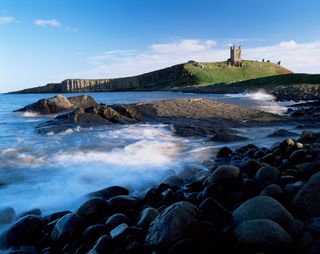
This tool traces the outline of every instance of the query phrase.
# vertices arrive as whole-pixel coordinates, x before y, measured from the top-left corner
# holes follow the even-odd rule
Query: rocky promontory
[[[235,105],[228,104],[197,98],[192,98],[165,100],[145,102],[130,104],[124,104],[108,105],[96,103],[92,97],[73,97],[67,98],[63,96],[57,96],[52,98],[39,100],[35,103],[18,110],[19,111],[27,111],[40,114],[69,112],[57,116],[55,119],[42,123],[36,128],[37,133],[41,134],[50,133],[58,133],[77,126],[86,127],[101,125],[144,123],[162,123],[170,125],[173,132],[183,136],[206,136],[218,141],[230,141],[243,140],[245,137],[238,136],[230,128],[253,125],[253,126],[273,124],[275,122],[284,121],[283,117],[265,112],[245,108]]]

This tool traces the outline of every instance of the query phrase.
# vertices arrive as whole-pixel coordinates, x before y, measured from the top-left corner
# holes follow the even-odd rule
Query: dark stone
[[[17,218],[21,218],[27,215],[34,215],[41,216],[41,210],[39,209],[33,209],[22,213],[18,215],[17,214]]]
[[[155,203],[157,199],[157,189],[155,188],[151,188],[147,189],[144,193],[143,198],[143,203],[149,205],[150,205]]]
[[[83,219],[79,216],[75,214],[71,213],[69,213],[60,218],[55,225],[51,235],[51,238],[55,241],[62,243],[66,243],[71,241],[75,239],[82,234],[84,227],[85,223]]]
[[[289,183],[296,182],[297,180],[298,179],[294,176],[288,175],[282,175],[284,176],[280,176],[278,180],[278,183],[283,186],[284,185],[288,184]]]
[[[147,229],[152,221],[159,215],[159,213],[157,209],[150,207],[143,209],[139,216],[139,219],[137,223],[137,226],[143,228],[143,229]]]
[[[182,201],[173,204],[161,212],[151,224],[148,231],[145,242],[147,246],[154,246],[159,247],[168,246],[173,243],[183,238],[186,234],[187,229],[191,223],[195,221],[198,216],[198,208],[189,202]]]
[[[289,131],[284,129],[279,129],[273,132],[273,133],[268,135],[268,137],[288,137],[296,136],[300,135],[294,132]]]
[[[110,237],[106,235],[104,235],[100,237],[90,251],[87,252],[87,254],[108,254],[113,252],[113,245],[112,241]]]
[[[172,189],[169,189],[165,190],[162,194],[161,192],[162,199],[165,204],[169,204],[173,203],[173,202],[175,199],[175,193]]]
[[[227,158],[231,155],[229,154],[232,154],[232,150],[228,147],[222,147],[219,151],[217,155],[218,158]]]
[[[255,176],[256,181],[257,181],[260,185],[265,186],[276,183],[276,182],[278,178],[278,172],[277,168],[270,166],[262,166],[257,172]]]
[[[139,243],[135,241],[136,242],[132,242],[127,245],[126,249],[126,253],[131,254],[140,254],[145,253],[145,251],[142,245]]]
[[[260,195],[268,196],[271,197],[280,202],[282,201],[284,197],[284,193],[282,189],[279,185],[273,184],[272,184],[268,186],[261,191]]]
[[[257,182],[253,179],[244,179],[244,193],[249,197],[255,196],[259,193],[260,189]]]
[[[106,226],[108,230],[112,230],[113,229],[119,225],[123,223],[129,223],[129,220],[127,216],[123,214],[119,213],[118,213],[109,217],[105,223]]]
[[[165,185],[166,184],[170,186],[180,186],[184,184],[183,180],[179,177],[176,175],[171,175],[167,177],[162,181]]]
[[[207,179],[208,184],[217,183],[222,187],[225,192],[232,192],[238,190],[240,187],[241,189],[242,181],[239,168],[234,166],[219,166]]]
[[[290,225],[290,226],[286,228],[286,229],[291,236],[295,238],[296,238],[302,233],[304,228],[304,224],[301,220],[295,219],[294,219]]]
[[[292,237],[279,225],[272,220],[264,219],[258,219],[254,220],[249,220],[245,221],[236,227],[234,232],[234,236],[237,242],[240,246],[246,250],[254,251],[254,253],[259,252],[270,252],[287,250],[289,248],[293,241]]]
[[[287,184],[284,186],[283,187],[284,192],[289,195],[291,196],[296,194],[302,187],[305,183],[304,181],[298,181],[291,183]]]
[[[92,198],[83,203],[78,209],[76,213],[89,223],[94,223],[99,221],[105,217],[108,213],[110,210],[110,208],[107,202],[102,198],[95,197],[97,198]]]
[[[316,239],[311,246],[308,252],[308,254],[319,254],[320,252],[320,239]]]
[[[117,241],[123,239],[130,233],[130,229],[128,225],[125,223],[123,223],[119,225],[112,230],[110,231],[110,235],[113,240]]]
[[[95,242],[99,237],[106,234],[107,233],[107,229],[105,225],[101,224],[95,224],[85,229],[85,230],[82,235],[81,240],[82,243],[87,244],[91,244]]]
[[[230,194],[225,198],[224,205],[227,209],[231,209],[238,205],[242,203],[246,200],[246,197],[244,193],[242,192],[234,192]]]
[[[120,195],[128,195],[129,193],[129,192],[126,188],[119,186],[112,186],[110,187],[109,187],[93,192],[89,194],[88,195],[92,197],[101,197],[107,200],[113,197]]]
[[[73,105],[65,96],[59,95],[51,98],[43,99],[41,99],[34,103],[26,106],[23,108],[16,110],[18,112],[32,112],[40,114],[54,114],[63,112],[71,110],[74,106]]]
[[[296,253],[305,253],[306,250],[309,249],[314,241],[314,238],[312,234],[308,231],[303,231],[297,239],[295,239],[295,243]]]
[[[295,196],[292,201],[292,206],[296,213],[303,218],[307,219],[308,218],[316,217],[320,217],[320,172],[315,174],[303,185],[303,186]]]
[[[259,150],[257,151],[253,154],[253,158],[255,159],[259,159],[265,156],[265,152],[261,151],[263,150]]]
[[[204,201],[207,198],[211,197],[219,201],[223,199],[225,195],[224,196],[224,192],[221,186],[217,183],[212,183],[203,189],[198,195],[198,199],[200,203]]]
[[[12,223],[16,216],[16,213],[14,209],[10,207],[4,207],[6,208],[1,208],[0,211],[0,225],[3,224],[7,224]]]
[[[295,167],[299,172],[303,178],[303,179],[307,179],[311,176],[319,171],[320,165],[320,160],[316,160],[316,161],[309,162],[305,162],[300,164],[295,165]]]
[[[201,249],[201,245],[197,242],[190,238],[186,238],[176,242],[173,246],[169,249],[168,254],[178,254],[195,253],[203,253]]]
[[[47,222],[48,223],[49,223],[58,219],[62,217],[67,214],[71,213],[71,211],[63,211],[59,212],[56,212],[48,215],[44,217]]]
[[[230,213],[220,204],[214,199],[212,198],[208,198],[200,204],[199,208],[202,214],[208,221],[212,222],[214,226],[218,227],[222,227],[226,226],[232,222],[232,217]]]
[[[306,152],[303,150],[297,150],[295,151],[290,155],[289,159],[289,163],[291,163],[293,165],[301,163],[303,163],[305,159]]]
[[[269,219],[285,227],[290,225],[292,223],[293,219],[292,215],[286,210],[286,208],[273,198],[266,196],[258,196],[248,200],[245,202],[233,212],[233,220],[235,224],[239,224],[243,222],[248,220],[263,219]]]
[[[219,142],[232,142],[243,141],[248,139],[249,138],[245,137],[230,133],[216,133],[213,138],[211,138],[212,141]]]
[[[305,223],[305,228],[311,232],[318,237],[320,237],[320,217],[313,217],[315,218],[308,219]]]
[[[141,205],[141,199],[139,199],[139,198],[127,195],[119,195],[108,200],[108,202],[112,209],[116,211],[125,211],[131,209],[135,209],[139,206]]]
[[[19,220],[15,222],[8,228],[3,232],[0,238],[0,245],[7,248],[15,246],[20,246],[26,244],[33,244],[37,242],[41,236],[44,225],[43,219],[41,217],[33,215],[29,215],[19,219]]]
[[[222,235],[222,231],[215,226],[214,225],[214,224],[208,221],[194,221],[190,226],[188,232],[189,230],[189,235],[194,239],[198,239],[202,240],[211,239],[215,238],[216,239],[220,238]]]

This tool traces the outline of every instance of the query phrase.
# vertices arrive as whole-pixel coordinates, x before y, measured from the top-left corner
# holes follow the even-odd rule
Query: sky
[[[281,64],[295,72],[320,73],[320,0],[270,0],[266,1],[246,0],[124,0],[0,0],[0,92],[4,92],[42,85],[52,82],[59,82],[68,78],[111,78],[136,75],[192,60],[209,62],[226,60],[229,56],[228,46],[234,44],[243,46],[243,59],[257,60],[266,59],[276,62],[281,60]]]

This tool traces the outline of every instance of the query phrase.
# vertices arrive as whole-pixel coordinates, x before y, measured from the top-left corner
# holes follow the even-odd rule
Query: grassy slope
[[[291,73],[291,72],[283,67],[273,63],[261,62],[245,60],[243,63],[243,67],[239,68],[227,65],[227,62],[201,63],[189,63],[185,64],[185,68],[191,75],[195,77],[198,85],[203,85],[223,83],[229,83],[252,79],[282,74]]]

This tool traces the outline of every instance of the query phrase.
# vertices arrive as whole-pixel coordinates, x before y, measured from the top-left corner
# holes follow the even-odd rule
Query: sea
[[[56,135],[39,135],[35,133],[35,127],[42,122],[53,119],[56,115],[42,116],[32,113],[13,112],[13,111],[40,99],[54,96],[54,94],[0,94],[0,207],[13,207],[18,214],[38,207],[45,214],[62,210],[75,210],[84,199],[85,194],[113,185],[120,185],[129,189],[133,194],[138,195],[151,186],[156,186],[173,171],[177,173],[189,167],[207,170],[218,150],[227,144],[214,142],[204,138],[187,138],[174,135],[170,130],[170,126],[162,124],[149,124],[117,125],[88,128],[75,128]],[[263,92],[219,95],[215,94],[196,94],[160,91],[158,92],[124,92],[88,93],[100,103],[113,104],[167,99],[199,97],[261,110],[277,114],[284,114],[292,102],[276,102],[274,97]],[[277,129],[284,128],[298,133],[302,132],[293,125],[279,126],[275,125],[270,127],[250,128],[239,128],[238,131],[251,139],[227,145],[234,148],[250,143],[268,147],[280,139],[266,137]],[[75,96],[79,94],[68,94],[65,96]]]

